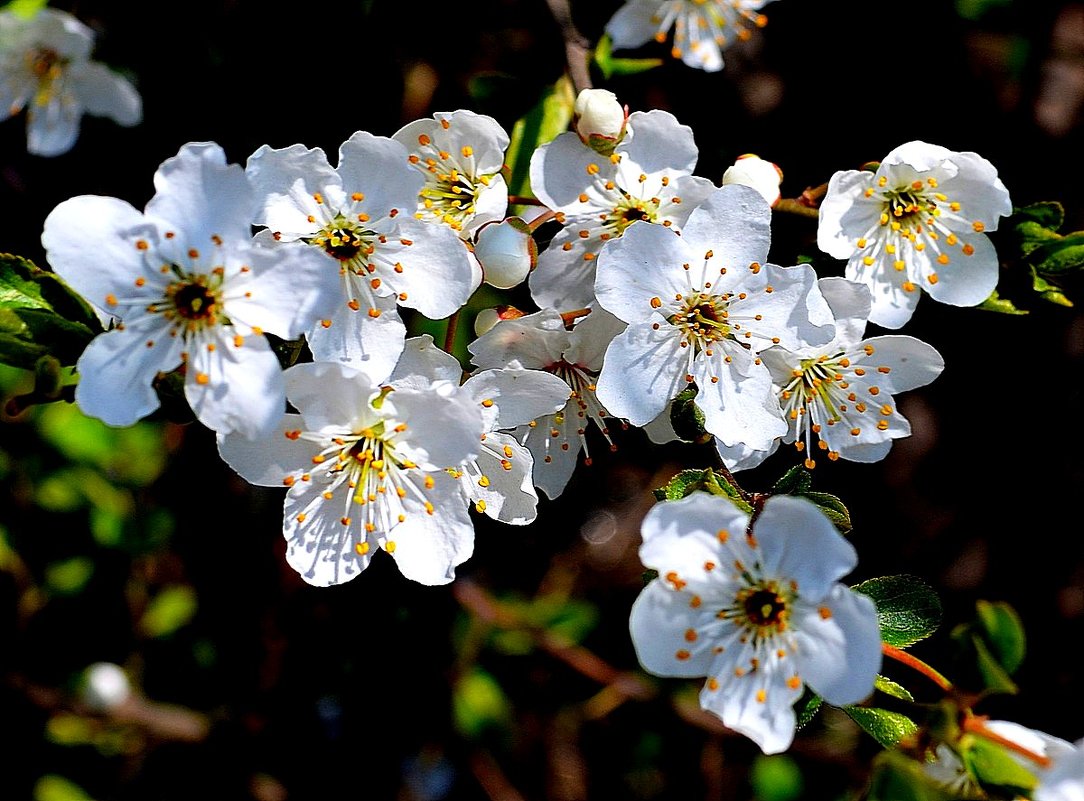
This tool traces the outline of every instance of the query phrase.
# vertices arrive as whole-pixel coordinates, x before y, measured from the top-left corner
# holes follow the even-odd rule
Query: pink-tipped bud
[[[519,217],[511,217],[499,222],[488,223],[477,232],[474,254],[483,268],[483,281],[499,289],[510,289],[522,283],[537,263],[538,250],[529,225]]]
[[[476,336],[481,336],[490,330],[499,322],[503,320],[517,319],[526,315],[526,313],[513,306],[507,305],[500,305],[496,307],[481,310],[475,318],[474,327]]]
[[[603,155],[609,155],[624,136],[628,111],[618,101],[615,93],[601,89],[584,89],[578,94],[574,107],[574,127],[582,141],[590,147]]]
[[[776,164],[762,159],[754,154],[746,154],[738,157],[734,164],[725,171],[721,180],[722,185],[735,184],[745,185],[758,191],[771,206],[775,205],[781,197],[780,186],[783,176],[782,172]]]

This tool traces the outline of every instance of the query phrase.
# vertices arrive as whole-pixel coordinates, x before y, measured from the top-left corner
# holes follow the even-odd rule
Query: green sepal
[[[1029,797],[1039,782],[1035,774],[1026,768],[1003,747],[978,735],[965,735],[958,744],[958,749],[963,762],[973,779],[986,791],[996,797]]]
[[[1059,287],[1040,276],[1034,267],[1031,268],[1032,280],[1032,288],[1038,293],[1040,298],[1049,302],[1066,307],[1072,307],[1073,303],[1065,296],[1060,287]]]
[[[710,469],[686,469],[677,474],[663,487],[655,489],[653,493],[658,501],[678,500],[698,491],[704,491],[729,498],[734,504],[747,513],[752,513],[753,508],[744,498],[740,489],[709,468]]]
[[[875,689],[888,695],[894,698],[910,702],[914,701],[912,694],[903,686],[883,676],[879,675],[875,678],[874,685]]]
[[[1018,309],[1012,301],[999,295],[995,289],[988,298],[974,308],[986,311],[996,312],[999,314],[1028,314],[1028,309]]]
[[[1084,231],[1078,231],[1052,240],[1033,249],[1027,256],[1027,260],[1041,275],[1058,275],[1080,269],[1084,264]]]
[[[812,472],[800,464],[788,470],[773,486],[771,495],[783,494],[802,497],[814,503],[842,534],[847,535],[853,528],[849,511],[840,498],[829,493],[812,491]]]
[[[612,41],[609,35],[604,34],[598,41],[593,54],[593,63],[604,78],[608,80],[615,76],[634,75],[662,66],[664,61],[658,58],[615,58],[612,54]]]
[[[539,146],[548,142],[567,129],[572,119],[575,97],[573,86],[567,76],[562,76],[547,90],[536,104],[513,125],[509,147],[506,152],[505,164],[508,171],[507,178],[509,194],[529,196],[533,195],[530,187],[529,168],[531,157]]]
[[[851,588],[870,597],[875,602],[882,641],[897,648],[906,648],[934,633],[942,622],[942,605],[933,588],[920,578],[909,575],[895,575],[870,579]]]
[[[669,408],[669,418],[674,431],[681,440],[698,444],[705,444],[711,441],[712,435],[706,431],[704,413],[694,401],[698,393],[698,389],[694,384],[690,384],[673,399]]]
[[[919,762],[896,750],[886,750],[875,757],[868,791],[864,801],[954,801],[958,796],[937,783],[926,774]]]
[[[1035,225],[1056,231],[1064,224],[1065,214],[1063,205],[1056,201],[1040,201],[1026,206],[1014,208],[1011,216],[1007,222],[1011,226],[1017,230],[1022,225]]]
[[[796,717],[796,729],[800,730],[811,722],[823,705],[823,699],[806,686],[803,695],[796,703],[794,709]]]
[[[893,748],[902,740],[917,732],[918,727],[913,720],[901,713],[876,707],[856,706],[847,706],[842,709],[850,718],[881,745],[886,748]]]
[[[48,4],[46,0],[12,0],[0,7],[0,10],[11,13],[24,19],[29,19],[33,17],[43,8]]]

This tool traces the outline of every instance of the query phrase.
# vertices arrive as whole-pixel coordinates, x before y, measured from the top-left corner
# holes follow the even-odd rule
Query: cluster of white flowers
[[[96,307],[108,329],[91,343],[78,363],[77,402],[86,413],[122,427],[158,408],[157,386],[168,372],[183,374],[185,396],[199,420],[216,432],[222,458],[252,484],[286,487],[283,528],[289,562],[307,582],[325,587],[355,578],[383,550],[407,578],[426,584],[447,584],[474,549],[473,511],[516,526],[536,519],[539,487],[551,499],[561,495],[596,432],[613,448],[615,427],[645,427],[656,442],[676,438],[667,413],[673,398],[690,387],[724,464],[734,471],[758,465],[784,443],[793,443],[811,469],[817,448],[830,459],[878,461],[911,429],[892,396],[930,383],[945,366],[935,348],[904,335],[865,336],[868,322],[896,329],[910,318],[919,287],[955,306],[979,304],[996,284],[997,257],[985,236],[1012,207],[994,169],[980,157],[914,141],[894,150],[876,170],[836,173],[821,207],[818,242],[826,254],[847,260],[846,277],[818,277],[812,266],[770,264],[772,206],[779,201],[782,172],[771,162],[746,154],[717,183],[694,174],[698,153],[691,130],[665,111],[628,112],[610,92],[588,90],[577,99],[572,130],[538,147],[530,159],[530,188],[558,229],[540,253],[532,224],[508,215],[509,196],[502,171],[509,136],[493,118],[460,109],[412,122],[388,138],[360,130],[341,145],[335,167],[320,148],[262,146],[241,167],[213,143],[188,143],[154,175],[156,193],[142,212],[115,197],[81,196],[62,202],[47,218],[42,239],[52,268]],[[773,496],[748,514],[724,498],[698,493],[653,508],[643,523],[642,562],[659,573],[632,608],[631,635],[644,669],[663,676],[707,677],[700,703],[770,753],[788,748],[796,730],[793,705],[807,686],[830,704],[855,704],[871,694],[882,656],[874,602],[839,582],[856,564],[856,553],[812,502]],[[630,1],[609,24],[615,46],[630,46],[674,28],[674,54],[706,70],[721,67],[720,49],[752,23],[767,0]],[[527,281],[537,312],[503,314],[469,346],[473,373],[425,337],[408,338],[400,306],[439,320],[461,312],[483,280],[504,289]],[[86,51],[49,42],[40,75],[56,92],[34,89],[35,105],[75,96],[91,112],[106,107],[73,88]],[[273,344],[303,337],[312,358],[282,369]],[[31,115],[31,140],[75,136]]]

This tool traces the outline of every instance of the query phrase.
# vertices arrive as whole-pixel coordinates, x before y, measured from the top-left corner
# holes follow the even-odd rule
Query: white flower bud
[[[724,172],[721,183],[725,185],[730,184],[741,184],[752,188],[759,192],[772,207],[779,201],[781,194],[779,189],[782,179],[782,172],[778,166],[771,162],[762,159],[754,154],[746,154],[738,157],[735,163]]]
[[[537,263],[537,248],[528,225],[519,217],[511,217],[503,221],[487,224],[477,232],[474,254],[482,266],[484,282],[500,289],[510,289],[522,283]]]
[[[582,141],[600,153],[609,154],[624,135],[627,116],[626,110],[618,101],[615,93],[602,89],[584,89],[579,93],[574,106],[574,126]]]
[[[524,317],[525,313],[513,306],[507,305],[503,305],[481,310],[475,318],[474,327],[476,335],[480,337],[492,329],[499,321]]]
[[[83,675],[80,690],[81,698],[87,706],[97,711],[107,711],[117,708],[129,698],[132,692],[130,682],[126,673],[119,665],[107,662],[98,662],[87,667]]]

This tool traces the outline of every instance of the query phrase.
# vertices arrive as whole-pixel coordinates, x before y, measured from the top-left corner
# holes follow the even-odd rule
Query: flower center
[[[697,353],[708,348],[712,343],[731,337],[731,327],[727,322],[729,315],[729,296],[714,295],[701,292],[697,292],[686,298],[682,299],[679,311],[668,318],[669,322],[681,330],[684,340],[692,345]]]
[[[590,465],[592,461],[586,438],[586,429],[592,421],[604,436],[611,450],[616,450],[606,420],[607,414],[595,395],[597,374],[574,364],[561,360],[545,368],[549,372],[564,380],[571,389],[569,401],[563,409],[551,416],[552,426],[548,432],[539,432],[546,435],[544,462],[553,462],[548,450],[552,447],[558,447],[567,452],[570,448],[569,439],[573,434],[578,438],[585,455],[585,464]]]
[[[167,286],[162,300],[149,304],[145,309],[149,312],[163,315],[172,325],[174,331],[181,330],[185,336],[222,324],[229,325],[230,321],[222,313],[222,274],[216,271],[209,276],[202,274],[184,274],[175,265],[173,269],[179,278]]]
[[[359,273],[365,268],[367,257],[375,251],[375,247],[371,244],[372,232],[338,214],[314,236],[306,240],[310,244],[320,248],[331,256]]]
[[[28,68],[37,79],[55,79],[61,72],[64,62],[54,50],[48,48],[40,47],[29,52],[26,57]]]
[[[786,602],[774,591],[767,589],[755,589],[746,596],[742,602],[748,621],[757,627],[776,626],[784,619],[787,608]]]
[[[775,580],[755,579],[746,572],[745,580],[749,583],[735,594],[733,604],[718,611],[717,618],[731,620],[750,634],[754,640],[769,639],[787,631],[794,592],[783,590]]]
[[[850,361],[841,352],[831,356],[825,355],[802,360],[793,372],[791,380],[780,392],[781,403],[784,413],[792,422],[801,419],[799,427],[805,434],[797,438],[797,448],[804,450],[811,447],[811,434],[819,434],[823,425],[832,426],[844,420],[844,413],[848,411],[848,401],[858,400],[846,392],[850,386],[844,371],[850,367]],[[811,470],[815,465],[811,452],[804,462]],[[839,452],[828,450],[828,459],[835,460],[839,458]],[[855,401],[854,410],[860,413],[864,411],[864,404]],[[821,448],[827,448],[822,439]]]
[[[602,217],[604,226],[613,229],[618,236],[622,235],[629,225],[637,221],[656,222],[658,218],[659,204],[658,199],[638,199],[621,190],[621,198],[609,213]]]
[[[213,318],[215,314],[216,296],[207,286],[197,282],[189,283],[177,282],[167,289],[167,296],[172,297],[176,313],[185,320],[205,320]]]

